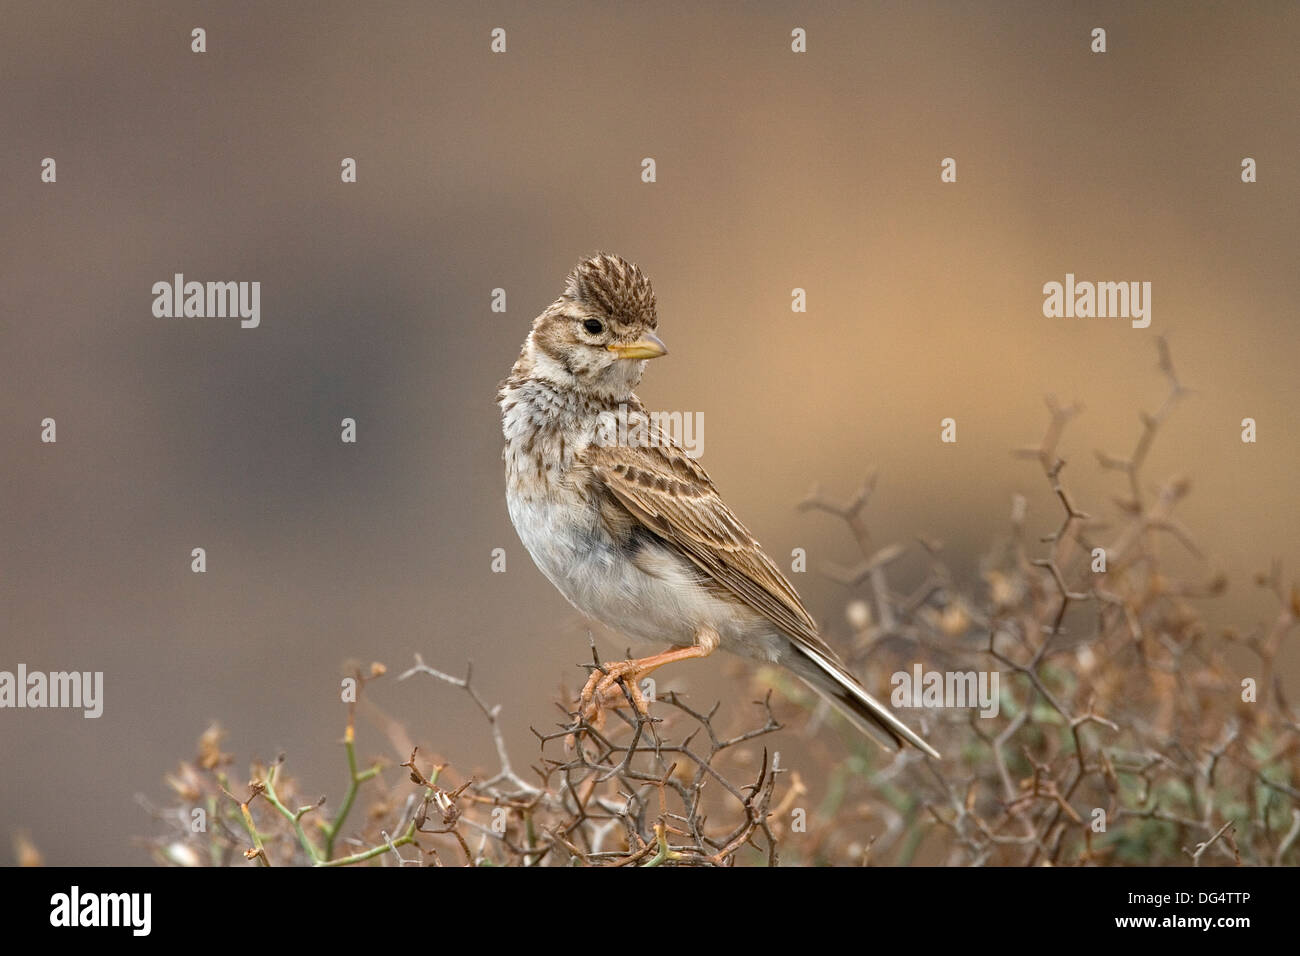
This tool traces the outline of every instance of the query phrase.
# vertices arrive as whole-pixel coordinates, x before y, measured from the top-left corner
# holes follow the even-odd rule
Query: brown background
[[[440,4],[129,4],[4,2],[0,35],[0,439],[0,668],[104,670],[107,704],[98,722],[67,712],[0,711],[0,829],[26,828],[52,863],[144,862],[130,838],[153,828],[132,794],[163,795],[161,779],[215,717],[241,760],[287,751],[307,790],[340,795],[338,674],[348,656],[406,666],[413,652],[452,672],[475,660],[486,697],[507,702],[507,730],[524,763],[533,751],[526,725],[550,722],[556,688],[586,656],[584,625],[531,565],[505,515],[495,392],[530,323],[580,255],[601,248],[638,260],[655,282],[669,358],[652,365],[641,395],[651,407],[704,412],[704,462],[733,506],[782,563],[801,545],[813,563],[853,556],[841,528],[792,507],[814,481],[846,495],[870,466],[882,470],[872,521],[879,541],[942,537],[964,586],[975,588],[979,554],[1005,528],[1011,494],[1028,493],[1034,530],[1050,531],[1057,517],[1034,466],[1006,454],[1042,434],[1045,391],[1087,406],[1064,443],[1070,481],[1084,507],[1101,511],[1123,481],[1096,468],[1093,448],[1126,452],[1162,395],[1153,337],[1165,332],[1193,395],[1159,438],[1148,474],[1153,482],[1181,470],[1196,483],[1182,516],[1233,586],[1214,623],[1247,629],[1272,612],[1248,578],[1276,555],[1297,566],[1297,298],[1300,8],[1293,3],[728,5]],[[381,701],[468,771],[492,759],[481,719],[454,690],[415,683],[385,687]],[[242,331],[235,319],[154,319],[150,285],[179,271],[196,280],[261,280],[262,328]],[[1152,281],[1153,326],[1135,331],[1122,319],[1044,319],[1041,286],[1069,272],[1083,279]],[[810,573],[795,580],[836,641],[845,591]],[[679,671],[673,681],[704,699],[728,687],[714,662]],[[938,443],[939,420],[958,419],[958,445]],[[1089,53],[1091,27],[1108,28],[1109,53]],[[359,444],[339,443],[342,417],[359,420]],[[489,30],[508,29],[508,54],[489,53]],[[343,156],[359,160],[358,184],[338,181]],[[958,159],[958,184],[939,183],[942,157]],[[1259,161],[1259,183],[1239,182],[1243,155]],[[1244,416],[1260,422],[1257,446],[1238,440]],[[43,417],[58,419],[58,444],[38,442]],[[808,54],[789,52],[792,27],[808,29]],[[490,289],[507,288],[509,312],[489,312]],[[808,289],[808,314],[790,313],[792,287]],[[492,548],[508,550],[508,574],[489,573]],[[58,184],[38,181],[44,156],[58,160]],[[658,183],[639,182],[643,156],[658,160]],[[192,27],[207,28],[208,53],[190,53]],[[194,546],[207,548],[208,573],[189,571]],[[363,752],[384,744],[366,729]]]

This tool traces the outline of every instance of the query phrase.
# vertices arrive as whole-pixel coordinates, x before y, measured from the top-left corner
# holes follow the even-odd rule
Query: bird
[[[607,663],[594,668],[578,700],[577,716],[599,728],[607,709],[630,704],[647,713],[640,680],[664,665],[707,657],[719,648],[751,660],[779,665],[803,681],[868,736],[892,751],[909,744],[936,760],[941,754],[870,694],[820,635],[817,624],[786,577],[727,505],[708,474],[647,411],[635,394],[648,362],[669,352],[659,336],[655,292],[639,266],[618,255],[598,253],[582,258],[567,276],[563,293],[534,319],[517,360],[497,391],[503,431],[507,510],[519,537],[540,571],[578,611],[627,636],[669,648],[650,656]]]

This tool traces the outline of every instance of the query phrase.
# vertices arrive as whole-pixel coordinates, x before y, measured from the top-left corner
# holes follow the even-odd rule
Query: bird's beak
[[[653,359],[667,354],[667,347],[654,333],[646,333],[643,337],[631,343],[607,345],[607,349],[617,354],[620,359]]]

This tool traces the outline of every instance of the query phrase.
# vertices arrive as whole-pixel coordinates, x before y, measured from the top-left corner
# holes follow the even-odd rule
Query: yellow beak
[[[646,333],[643,337],[631,343],[607,345],[607,349],[617,354],[620,359],[653,359],[667,354],[667,347],[654,333]]]

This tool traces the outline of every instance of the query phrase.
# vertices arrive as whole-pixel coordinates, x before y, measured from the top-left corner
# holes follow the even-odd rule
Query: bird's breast
[[[507,489],[508,511],[521,541],[539,569],[564,596],[581,611],[610,623],[606,605],[617,604],[626,594],[632,571],[631,562],[600,521],[599,513],[581,493],[560,483],[544,494]]]
[[[756,612],[704,585],[699,571],[683,553],[640,525],[616,503],[609,500],[599,481],[583,461],[584,453],[596,437],[600,408],[570,403],[527,382],[502,394],[502,418],[509,515],[524,546],[547,579],[579,610],[631,638],[671,644],[691,644],[702,627],[718,632],[725,648],[762,660],[776,660],[784,640]]]

